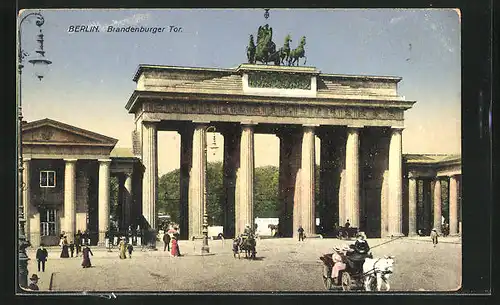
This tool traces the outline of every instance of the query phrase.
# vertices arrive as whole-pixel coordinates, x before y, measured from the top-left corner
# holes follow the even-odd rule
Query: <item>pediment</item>
[[[28,144],[44,144],[65,145],[83,145],[114,146],[118,140],[100,134],[52,120],[47,119],[46,119],[23,124],[22,131],[23,143]]]

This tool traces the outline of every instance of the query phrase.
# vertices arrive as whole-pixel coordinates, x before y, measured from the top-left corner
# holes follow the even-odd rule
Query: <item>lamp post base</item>
[[[203,238],[203,244],[201,250],[202,254],[206,254],[210,252],[210,249],[208,243],[208,238],[209,237],[205,236]]]

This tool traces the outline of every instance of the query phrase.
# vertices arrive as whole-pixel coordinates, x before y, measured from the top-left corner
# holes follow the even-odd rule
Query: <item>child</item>
[[[131,243],[128,243],[127,248],[129,256],[130,259],[132,254],[133,248],[133,247]]]
[[[438,234],[435,228],[433,228],[430,235],[433,243],[433,245],[435,248],[438,242]]]

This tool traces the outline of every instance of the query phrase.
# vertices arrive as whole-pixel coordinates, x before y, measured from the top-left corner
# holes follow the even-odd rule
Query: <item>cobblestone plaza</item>
[[[230,239],[223,242],[219,240],[210,242],[210,254],[201,256],[201,241],[180,241],[182,257],[171,257],[168,253],[163,251],[163,245],[158,242],[158,251],[142,251],[138,247],[133,253],[131,259],[119,260],[117,248],[109,252],[103,248],[93,248],[92,268],[86,269],[81,268],[81,258],[59,258],[60,249],[56,247],[49,248],[49,258],[45,272],[36,272],[36,262],[33,251],[29,251],[30,260],[29,267],[30,274],[37,273],[40,278],[39,285],[41,291],[66,292],[112,292],[116,293],[143,292],[249,292],[253,291],[306,292],[326,292],[321,278],[322,272],[322,264],[319,259],[320,254],[331,252],[332,247],[349,243],[336,239],[307,239],[300,243],[293,239],[262,239],[257,242],[257,260],[250,260],[233,258]],[[395,269],[391,279],[391,291],[455,291],[461,286],[461,242],[459,237],[442,238],[435,249],[428,238],[415,237],[396,239],[368,239],[375,258],[390,255],[395,255]]]

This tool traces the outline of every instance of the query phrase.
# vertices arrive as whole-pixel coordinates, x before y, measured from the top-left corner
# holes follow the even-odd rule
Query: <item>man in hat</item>
[[[299,241],[304,241],[304,230],[302,226],[300,225],[298,229],[299,239]]]
[[[36,274],[33,274],[30,279],[31,283],[28,285],[28,289],[33,290],[34,290],[38,291],[39,289],[38,285],[37,285],[39,278]]]
[[[40,268],[41,269],[43,273],[45,269],[45,263],[47,259],[48,255],[47,249],[44,247],[43,243],[42,243],[36,253],[36,257],[38,264],[38,272],[40,272]]]
[[[434,228],[433,228],[430,235],[432,240],[433,245],[435,248],[438,242],[438,234],[436,229]]]
[[[368,254],[370,248],[367,241],[366,240],[366,236],[364,232],[359,232],[357,236],[357,239],[354,245],[354,249],[357,253],[362,254]]]
[[[170,245],[171,237],[169,233],[167,232],[165,232],[163,236],[164,248],[164,252],[165,250],[166,252],[167,248],[170,253]]]

